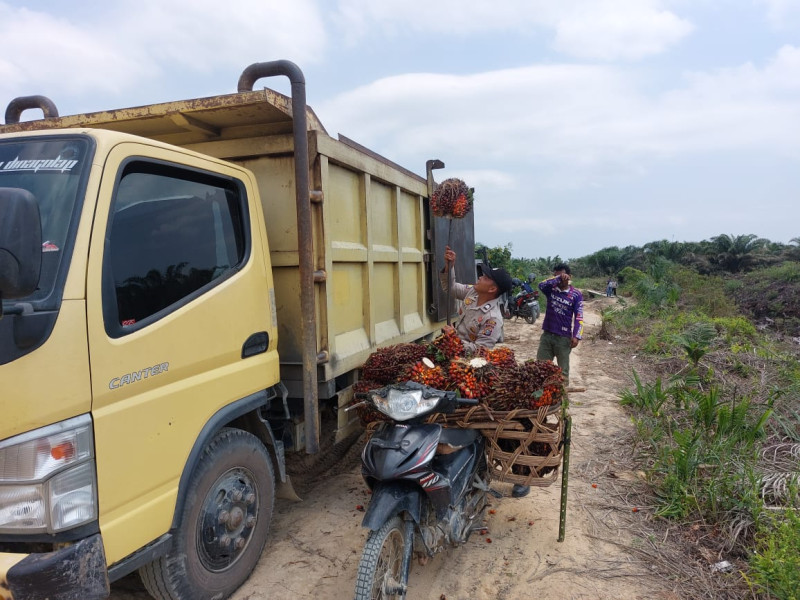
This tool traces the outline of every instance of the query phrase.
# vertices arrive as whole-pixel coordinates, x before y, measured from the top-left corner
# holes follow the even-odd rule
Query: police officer
[[[449,273],[449,283],[456,298],[463,300],[458,319],[453,327],[467,352],[475,352],[480,345],[489,349],[503,339],[503,318],[499,303],[500,297],[512,289],[512,279],[505,269],[489,267],[486,263],[481,265],[481,275],[473,286],[455,282],[454,265],[457,254],[447,245],[444,256],[446,265],[440,274],[440,280],[443,290],[447,287]],[[518,484],[513,484],[512,497],[523,497],[529,493],[531,487]]]
[[[512,278],[504,268],[491,268],[484,263],[481,267],[481,275],[473,286],[456,282],[453,266],[456,259],[456,252],[446,245],[444,256],[446,265],[439,275],[443,291],[447,289],[449,275],[450,288],[454,296],[463,302],[459,309],[459,315],[453,327],[467,352],[472,354],[480,346],[490,349],[503,338],[503,317],[498,299],[512,288]]]

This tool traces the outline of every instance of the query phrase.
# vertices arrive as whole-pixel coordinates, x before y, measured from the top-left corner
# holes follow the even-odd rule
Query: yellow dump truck
[[[138,569],[151,596],[163,599],[225,598],[249,576],[267,541],[276,488],[286,484],[287,452],[319,453],[321,441],[345,433],[352,425],[338,408],[347,403],[360,366],[376,347],[433,337],[446,319],[445,300],[436,279],[449,235],[459,248],[458,278],[470,281],[474,238],[471,216],[452,225],[432,216],[428,205],[438,160],[428,161],[425,176],[416,175],[345,138],[332,139],[306,102],[304,74],[290,61],[255,63],[243,71],[236,94],[64,117],[46,96],[26,96],[10,101],[0,135],[0,599],[105,599],[111,582]],[[260,78],[288,77],[291,96],[253,87]],[[23,111],[42,110],[41,119],[21,121]]]

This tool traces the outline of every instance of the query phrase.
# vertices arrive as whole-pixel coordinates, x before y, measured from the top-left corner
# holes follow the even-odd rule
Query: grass
[[[752,571],[748,579],[753,589],[780,600],[800,600],[800,517],[795,509],[785,509],[774,513],[766,514],[759,524],[755,538],[756,547],[751,561]]]

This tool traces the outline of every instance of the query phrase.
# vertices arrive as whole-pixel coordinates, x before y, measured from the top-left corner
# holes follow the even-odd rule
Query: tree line
[[[721,234],[699,242],[683,242],[660,240],[647,243],[643,246],[607,247],[583,257],[566,260],[557,255],[537,258],[520,258],[512,256],[512,243],[502,247],[489,248],[479,242],[476,246],[476,257],[487,259],[492,266],[505,268],[515,277],[523,278],[532,273],[541,278],[549,274],[555,264],[566,263],[582,277],[594,277],[615,276],[628,266],[645,272],[655,261],[664,260],[690,268],[704,275],[716,275],[737,274],[781,264],[786,261],[800,261],[800,237],[793,238],[787,245],[750,234],[737,235]]]

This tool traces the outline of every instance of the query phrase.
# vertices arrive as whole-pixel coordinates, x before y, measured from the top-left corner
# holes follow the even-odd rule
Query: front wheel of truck
[[[257,563],[267,540],[274,502],[274,478],[269,454],[263,444],[252,434],[238,429],[222,429],[207,445],[189,483],[179,526],[170,553],[139,569],[140,576],[148,592],[157,600],[194,600],[206,598],[226,599],[245,581]]]

